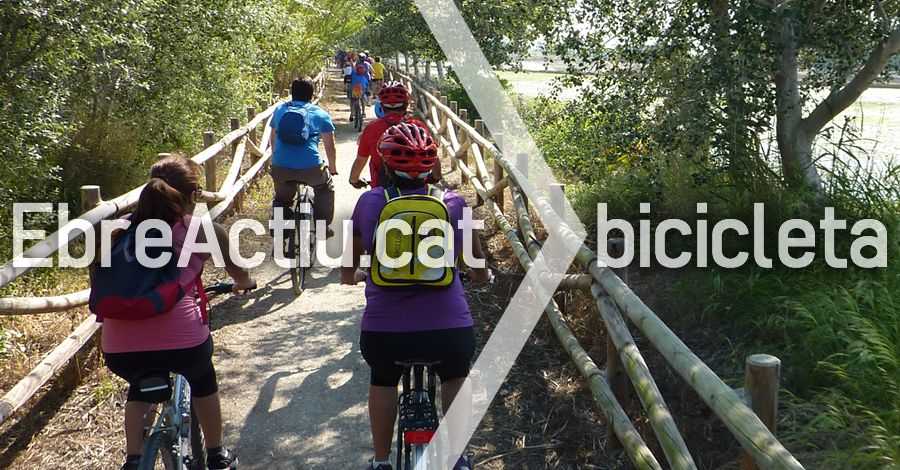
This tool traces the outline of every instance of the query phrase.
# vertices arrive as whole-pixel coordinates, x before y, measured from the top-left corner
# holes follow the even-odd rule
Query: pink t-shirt
[[[203,323],[194,280],[202,272],[204,263],[209,255],[201,253],[195,253],[190,256],[188,264],[180,273],[180,282],[185,288],[186,294],[171,311],[153,318],[135,321],[131,320],[120,320],[105,318],[102,324],[102,348],[105,353],[117,353],[166,350],[191,348],[204,343],[210,334],[209,326]],[[172,232],[176,259],[184,242],[191,219],[189,215],[184,217],[183,222],[174,224]]]

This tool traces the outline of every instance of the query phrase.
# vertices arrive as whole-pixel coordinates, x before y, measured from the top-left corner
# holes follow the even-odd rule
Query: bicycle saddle
[[[147,400],[152,403],[162,403],[168,400],[172,394],[172,380],[170,374],[166,371],[152,371],[143,374],[136,382],[138,389]]]

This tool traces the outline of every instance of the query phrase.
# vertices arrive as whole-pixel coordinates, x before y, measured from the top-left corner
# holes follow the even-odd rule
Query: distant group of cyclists
[[[381,107],[382,104],[378,98],[381,89],[385,78],[385,67],[380,57],[373,57],[369,52],[339,51],[336,55],[335,59],[339,69],[342,70],[344,82],[346,87],[347,97],[351,102],[351,122],[357,118],[353,112],[355,100],[361,100],[362,108],[361,119],[365,118],[365,109],[369,104],[370,97],[375,96],[374,110],[377,117],[382,117],[383,111]]]
[[[340,283],[351,286],[365,281],[366,306],[361,319],[360,353],[371,368],[368,405],[374,451],[366,470],[392,470],[390,456],[402,368],[396,362],[411,359],[433,361],[441,383],[442,404],[446,412],[467,377],[475,348],[473,321],[457,267],[436,273],[412,264],[401,272],[377,265],[367,269],[359,268],[362,254],[374,254],[380,236],[378,227],[389,207],[416,211],[414,200],[424,200],[453,227],[453,246],[462,247],[462,231],[457,228],[467,203],[460,195],[440,187],[442,173],[437,143],[425,124],[409,115],[410,93],[401,82],[384,83],[385,69],[379,58],[364,52],[339,52],[335,57],[351,98],[377,97],[380,116],[363,128],[348,181],[356,189],[372,187],[360,195],[352,216],[353,266],[342,267]],[[211,470],[237,469],[236,455],[222,444],[222,420],[216,373],[212,362],[213,348],[200,276],[209,254],[193,254],[186,268],[179,268],[171,280],[178,286],[166,311],[148,318],[103,318],[102,347],[109,370],[130,383],[125,414],[126,460],[121,470],[135,470],[141,462],[145,420],[152,401],[142,394],[135,384],[149,372],[178,373],[187,379],[208,450],[206,465]],[[278,106],[271,120],[273,209],[289,210],[299,181],[315,189],[314,213],[329,225],[327,237],[332,235],[335,195],[333,177],[338,174],[333,122],[327,111],[313,103],[314,83],[306,78],[292,82],[291,100]],[[173,227],[172,250],[176,255],[183,250],[194,207],[201,192],[199,165],[180,154],[162,159],[151,168],[149,182],[142,191],[128,229],[116,233],[114,249],[131,234],[136,222],[156,218]],[[250,273],[230,260],[229,240],[224,228],[215,224],[215,238],[225,258],[227,273],[235,280],[235,291],[244,291],[257,285]],[[487,268],[468,269],[472,283],[487,282],[493,277]],[[466,454],[446,464],[454,470],[471,470],[472,464]],[[471,249],[476,257],[485,258],[477,236]],[[370,181],[361,176],[368,166]],[[92,267],[92,281],[100,268]],[[324,143],[325,159],[318,147]]]

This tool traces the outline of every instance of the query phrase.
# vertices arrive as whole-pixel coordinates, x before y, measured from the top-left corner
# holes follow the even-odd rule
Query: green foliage
[[[316,71],[338,42],[362,27],[361,13],[365,6],[363,0],[311,0],[306,2],[259,0],[148,0],[32,0],[0,3],[0,128],[6,154],[0,173],[0,238],[7,240],[12,202],[43,200],[77,202],[79,185],[100,184],[107,198],[137,185],[157,152],[177,150],[194,151],[199,149],[201,132],[211,129],[222,135],[231,116],[244,119],[246,106],[269,102],[273,92],[279,92],[295,77]],[[0,258],[5,258],[10,247],[5,243]],[[349,16],[334,15],[337,10]]]
[[[568,0],[455,0],[476,40],[480,45],[489,62],[495,65],[514,63],[520,57],[526,54],[533,42],[550,29],[556,21],[561,20],[575,1]],[[368,26],[348,44],[353,47],[368,50],[377,55],[391,56],[396,52],[413,52],[426,59],[444,60],[445,56],[430,31],[413,0],[369,0],[370,13],[366,20]]]
[[[573,10],[570,23],[560,25],[553,36],[554,49],[570,66],[569,84],[585,86],[576,110],[584,121],[603,114],[602,134],[620,139],[619,146],[627,147],[639,142],[647,155],[658,158],[695,160],[702,169],[697,178],[715,178],[715,174],[728,173],[725,183],[747,187],[769,183],[770,174],[782,171],[775,158],[768,158],[766,137],[774,134],[777,100],[774,83],[790,71],[780,61],[784,44],[779,33],[784,24],[790,25],[797,36],[800,69],[806,74],[799,84],[801,97],[798,107],[809,110],[819,104],[821,92],[834,92],[845,86],[877,47],[897,26],[900,2],[853,2],[808,0],[781,2],[751,0],[695,2],[678,0],[661,9],[656,0],[585,0]],[[779,137],[792,140],[798,130],[787,122]],[[882,73],[882,78],[898,70],[896,60]]]
[[[784,358],[785,385],[802,401],[812,406],[810,415],[782,430],[799,448],[818,453],[816,468],[890,468],[900,462],[900,380],[900,273],[896,266],[880,271],[853,270],[838,272],[822,267],[800,271],[769,271],[700,273],[683,280],[683,289],[693,299],[704,298],[704,316],[728,326],[746,351],[764,351]]]

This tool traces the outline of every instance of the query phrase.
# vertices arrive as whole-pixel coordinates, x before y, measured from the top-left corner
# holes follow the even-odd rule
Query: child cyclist
[[[381,277],[374,261],[365,282],[367,303],[362,321],[360,344],[362,355],[371,368],[369,396],[369,414],[375,454],[367,470],[393,470],[389,460],[398,398],[397,387],[403,371],[395,362],[413,359],[439,363],[434,368],[441,381],[441,402],[446,413],[468,375],[475,346],[473,322],[457,268],[447,268],[446,283],[440,287],[402,286],[382,286],[377,283]],[[433,139],[422,124],[414,122],[401,122],[387,129],[378,143],[385,168],[385,187],[377,187],[361,195],[352,216],[354,240],[354,266],[342,268],[343,284],[354,285],[360,280],[356,268],[361,254],[366,251],[375,257],[375,235],[384,209],[396,200],[390,196],[430,195],[442,202],[453,228],[453,246],[462,248],[462,232],[457,228],[467,202],[454,192],[437,193],[427,181],[437,161],[437,148]],[[488,269],[472,269],[470,278],[475,282],[487,282],[491,276]],[[453,466],[453,470],[468,470],[472,467],[467,456],[462,456]],[[472,250],[475,257],[484,258],[480,241],[474,236]]]
[[[354,68],[354,72],[351,78],[350,84],[351,104],[351,110],[350,121],[352,122],[354,118],[353,112],[353,108],[355,101],[362,100],[361,106],[362,116],[359,118],[365,120],[365,107],[367,104],[367,97],[369,94],[370,81],[371,77],[366,65],[362,64],[357,64]]]

